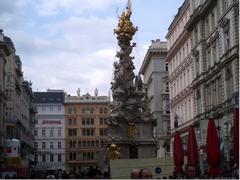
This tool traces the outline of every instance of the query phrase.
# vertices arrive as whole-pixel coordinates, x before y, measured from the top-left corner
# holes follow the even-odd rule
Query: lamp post
[[[230,153],[229,140],[230,142],[229,133],[229,123],[227,122],[224,123],[225,127],[225,132],[226,146],[227,147],[226,150],[226,161],[229,162],[230,162]]]

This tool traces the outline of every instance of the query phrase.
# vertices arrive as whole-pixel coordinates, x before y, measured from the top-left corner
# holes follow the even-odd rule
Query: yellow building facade
[[[96,93],[94,97],[87,93],[86,95],[80,96],[69,96],[65,97],[65,101],[64,105],[65,109],[65,127],[66,161],[66,168],[70,171],[77,172],[91,166],[95,167],[98,166],[99,154],[104,141],[106,141],[107,131],[106,119],[109,111],[110,98],[106,96],[97,96]]]

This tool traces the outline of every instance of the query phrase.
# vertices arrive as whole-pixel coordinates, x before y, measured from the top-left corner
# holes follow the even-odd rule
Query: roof
[[[64,102],[64,97],[65,95],[63,91],[61,92],[34,92],[34,103],[53,103],[51,104],[59,103],[63,104]]]
[[[147,67],[150,61],[151,57],[152,54],[155,53],[160,53],[167,54],[167,43],[163,41],[161,41],[158,39],[155,41],[156,40],[152,40],[152,44],[150,45],[148,50],[144,58],[144,60],[141,66],[140,71],[141,74],[144,74]]]
[[[182,3],[181,7],[178,8],[178,11],[173,20],[168,28],[168,32],[166,36],[167,39],[171,33],[173,29],[173,28],[178,21],[180,16],[182,15],[182,13],[186,8],[189,4],[189,0],[184,0],[183,5]]]
[[[12,42],[11,38],[10,38],[6,36],[4,36],[4,41],[13,49],[15,49],[13,42]]]

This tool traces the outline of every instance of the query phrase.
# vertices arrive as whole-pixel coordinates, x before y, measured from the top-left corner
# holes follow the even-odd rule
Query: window
[[[168,63],[165,63],[165,71],[168,71]]]
[[[34,142],[34,148],[37,149],[38,147],[38,142]]]
[[[44,129],[42,129],[42,136],[45,137],[46,135],[46,130]]]
[[[209,47],[207,50],[207,55],[206,53],[207,59],[207,66],[209,69],[212,65],[211,51]]]
[[[107,113],[108,111],[106,107],[104,109],[104,113]]]
[[[73,109],[73,113],[76,114],[77,112],[76,108],[74,107]]]
[[[85,108],[83,106],[82,111],[83,115],[85,112]]]
[[[50,162],[54,162],[54,155],[52,154],[50,154]]]
[[[96,129],[88,128],[84,128],[86,129],[82,129],[82,135],[85,136],[94,136],[95,130]]]
[[[100,136],[106,136],[107,134],[106,128],[100,128]]]
[[[169,92],[169,83],[167,81],[166,86],[166,90],[164,91]]]
[[[215,14],[216,13],[212,12],[211,17],[212,29],[215,27]]]
[[[42,106],[42,111],[46,111],[46,107],[44,106]]]
[[[196,75],[197,77],[200,73],[199,59],[199,55],[197,55],[195,59],[195,65],[196,71]]]
[[[233,89],[233,77],[231,65],[230,64],[227,68],[226,66],[225,73],[226,87],[226,91],[227,99],[232,97]]]
[[[78,147],[81,147],[81,141],[78,141]]]
[[[58,154],[58,162],[61,162],[62,160],[62,155],[60,154]]]
[[[46,149],[46,142],[42,142],[42,149]]]
[[[62,136],[61,135],[61,129],[58,129],[58,137]]]
[[[95,145],[95,141],[91,141],[91,147],[94,147]]]
[[[229,5],[228,3],[230,3],[228,1],[230,0],[222,0],[222,7],[223,13],[226,11]]]
[[[212,59],[213,63],[217,62],[217,53],[216,42],[214,42],[212,46],[212,55],[213,61]]]
[[[61,149],[61,142],[58,142],[58,149]]]
[[[223,30],[224,44],[225,52],[230,49],[230,41],[229,28],[229,24],[225,25],[225,26]]]
[[[52,142],[50,142],[50,149],[53,149],[54,145],[54,143]]]
[[[206,31],[206,35],[210,34],[209,33],[209,20],[207,16],[206,21],[206,29],[205,27]]]
[[[101,106],[100,108],[100,114],[104,113],[103,112],[103,108]]]
[[[35,119],[34,123],[37,124],[38,124],[38,119]]]
[[[69,155],[69,160],[76,160],[76,152],[70,152]]]
[[[90,125],[90,119],[88,118],[86,118],[86,125]]]
[[[46,155],[44,154],[42,154],[42,162],[46,162]]]
[[[38,130],[34,130],[34,136],[37,137],[38,135]]]
[[[53,106],[50,106],[50,111],[53,111]]]
[[[104,121],[104,119],[102,118],[100,118],[100,125],[103,125]]]
[[[35,154],[34,157],[34,162],[37,162],[38,160],[38,154]]]
[[[72,108],[70,106],[68,109],[68,114],[72,114]]]
[[[58,106],[58,111],[61,111],[61,106]]]
[[[86,121],[85,123],[85,118],[82,118],[82,125],[85,125]]]
[[[198,43],[198,30],[196,26],[194,33],[195,44],[196,43]]]
[[[94,118],[91,118],[91,125],[94,125]]]
[[[54,131],[53,129],[50,129],[50,137],[53,137]]]
[[[73,125],[76,125],[76,118],[74,118],[73,121]]]
[[[91,108],[90,113],[93,114],[94,112],[94,108]]]
[[[77,136],[77,129],[68,129],[68,135],[71,136]]]
[[[72,125],[72,119],[70,119],[72,118],[68,119],[68,125]]]

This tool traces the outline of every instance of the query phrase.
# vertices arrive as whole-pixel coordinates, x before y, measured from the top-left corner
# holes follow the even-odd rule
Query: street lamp
[[[225,132],[226,143],[227,149],[226,158],[227,162],[230,162],[230,151],[229,147],[230,149],[229,144],[229,140],[230,142],[229,135],[229,123],[227,122],[224,123],[225,127],[225,130],[226,134]]]

